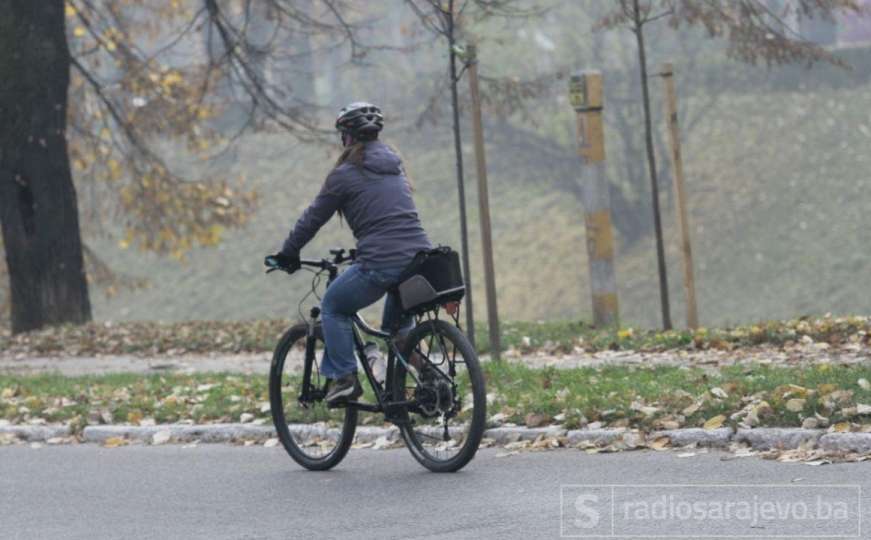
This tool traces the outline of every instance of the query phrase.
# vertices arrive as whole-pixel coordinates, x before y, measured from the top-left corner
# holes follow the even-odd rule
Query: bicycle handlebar
[[[351,249],[347,251],[343,248],[330,249],[330,253],[333,257],[332,261],[326,258],[318,259],[300,259],[300,266],[308,266],[331,272],[338,270],[338,266],[344,263],[356,260],[356,249]],[[285,271],[289,274],[293,274],[293,271],[289,271],[285,268],[277,266],[272,266],[266,272],[267,274],[277,270]]]

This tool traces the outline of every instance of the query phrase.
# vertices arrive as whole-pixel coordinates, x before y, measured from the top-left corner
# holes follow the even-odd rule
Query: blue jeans
[[[366,270],[355,264],[351,266],[336,279],[328,288],[321,302],[321,310],[322,324],[326,346],[320,372],[328,378],[335,379],[356,371],[357,366],[351,317],[360,310],[376,302],[394,285],[405,266],[392,268],[373,270]],[[388,332],[391,328],[408,329],[413,325],[413,317],[404,316],[399,299],[395,294],[389,293],[385,302],[381,328]]]

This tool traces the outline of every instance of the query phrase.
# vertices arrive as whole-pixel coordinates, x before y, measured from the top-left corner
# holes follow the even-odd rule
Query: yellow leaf
[[[617,336],[618,334],[618,338],[624,339],[631,338],[634,334],[634,332],[632,328],[627,328],[629,329],[623,329],[618,331]]]
[[[74,6],[70,5],[71,4],[66,4],[65,9],[65,15],[68,17],[72,17],[76,15],[77,11]]]
[[[132,424],[139,425],[143,417],[142,413],[138,411],[132,411],[127,414],[127,421]]]
[[[649,445],[651,449],[658,450],[663,450],[667,448],[670,444],[670,438],[667,436],[662,436],[657,438]]]
[[[119,437],[111,437],[104,440],[103,446],[107,448],[114,448],[127,445],[129,444],[129,441],[123,438]]]
[[[86,33],[86,31],[84,27],[79,26],[75,28],[73,32],[74,36],[79,38],[83,37]]]
[[[787,395],[795,395],[803,397],[807,395],[808,389],[804,387],[798,385],[792,384],[787,385],[788,390]]]
[[[837,432],[849,432],[851,427],[849,422],[839,422],[841,423],[837,423],[832,426],[832,431]]]
[[[823,395],[829,394],[836,391],[839,388],[835,384],[827,383],[819,384],[817,388],[820,394]]]
[[[726,419],[726,415],[718,415],[711,418],[705,422],[703,427],[707,430],[711,430],[716,429],[722,427]]]

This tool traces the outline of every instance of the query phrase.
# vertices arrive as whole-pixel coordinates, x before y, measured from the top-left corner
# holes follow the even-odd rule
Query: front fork
[[[312,368],[315,362],[315,354],[316,340],[315,331],[320,313],[320,308],[316,306],[311,308],[310,317],[307,330],[306,343],[301,393],[298,398],[299,404],[305,408],[316,399],[323,399],[325,393],[325,389],[320,389],[311,384],[312,372]]]

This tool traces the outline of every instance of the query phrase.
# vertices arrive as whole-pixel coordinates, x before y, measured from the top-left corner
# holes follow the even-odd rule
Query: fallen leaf
[[[682,410],[682,414],[685,416],[691,416],[697,412],[701,407],[701,403],[695,402]]]
[[[119,437],[109,437],[104,441],[103,446],[106,448],[114,448],[127,445],[131,442],[126,439]]]
[[[151,443],[154,445],[159,445],[164,444],[170,441],[171,437],[171,432],[168,430],[162,430],[155,433],[152,437]]]
[[[715,388],[710,389],[710,393],[716,397],[720,398],[721,399],[727,399],[728,397],[728,393],[724,390],[723,389],[718,387],[713,387]]]
[[[271,438],[264,442],[263,446],[266,448],[270,448],[278,446],[279,442],[280,441],[276,438]]]
[[[716,429],[722,427],[726,419],[726,415],[718,415],[711,418],[706,421],[703,426],[707,430],[711,430]]]
[[[786,403],[786,407],[788,411],[795,412],[799,412],[803,410],[805,406],[806,400],[798,398],[789,399]]]
[[[851,428],[850,422],[841,422],[833,425],[830,429],[830,431],[837,432],[849,432]]]
[[[547,424],[551,421],[551,417],[549,415],[537,413],[528,413],[525,418],[525,422],[526,426],[532,428],[536,427],[540,427]]]
[[[650,443],[649,447],[655,450],[664,450],[669,446],[671,442],[670,437],[666,436],[660,436],[655,439]]]

